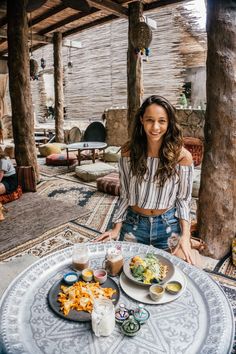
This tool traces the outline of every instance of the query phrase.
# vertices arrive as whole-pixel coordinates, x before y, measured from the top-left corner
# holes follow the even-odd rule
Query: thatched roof
[[[28,14],[29,36],[29,40],[33,50],[52,42],[52,37],[53,33],[58,31],[61,32],[64,38],[71,35],[92,27],[120,18],[128,18],[128,4],[134,1],[124,0],[51,0],[29,0]],[[0,3],[0,57],[7,53],[7,11],[6,0],[2,0]],[[187,2],[183,0],[143,0],[144,7],[144,11],[148,11],[160,7],[172,4]],[[74,6],[75,5],[77,9],[68,6],[68,4]]]

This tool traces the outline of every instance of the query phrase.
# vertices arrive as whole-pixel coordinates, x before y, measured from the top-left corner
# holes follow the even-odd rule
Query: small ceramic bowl
[[[73,272],[69,272],[65,274],[64,273],[63,279],[66,284],[71,285],[78,281],[79,277],[78,277],[77,273]]]
[[[91,281],[93,278],[93,270],[91,268],[87,268],[83,270],[81,274],[83,280],[87,282]]]
[[[168,293],[175,295],[179,293],[182,289],[182,284],[180,282],[176,281],[171,281],[166,284],[165,289]]]
[[[149,289],[150,297],[151,297],[153,301],[159,301],[162,297],[164,295],[165,289],[163,286],[156,284],[152,285]]]
[[[95,281],[98,282],[100,283],[98,284],[103,284],[107,279],[107,274],[106,270],[102,269],[96,269],[98,270],[94,270],[93,276]]]

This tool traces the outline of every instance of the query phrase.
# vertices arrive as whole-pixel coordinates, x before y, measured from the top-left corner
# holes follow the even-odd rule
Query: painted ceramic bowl
[[[176,281],[171,281],[166,284],[165,289],[168,293],[175,295],[179,293],[182,289],[182,284],[180,282]]]
[[[77,274],[78,273],[73,272],[69,272],[65,274],[64,274],[63,278],[64,282],[68,285],[72,285],[73,284],[77,281],[78,281],[78,277],[79,278]]]
[[[165,290],[165,289],[162,285],[156,284],[152,285],[149,289],[149,291],[150,297],[151,297],[153,301],[157,301],[161,299],[164,294]]]
[[[107,274],[106,270],[102,269],[96,269],[98,270],[94,270],[94,272],[93,276],[95,281],[98,282],[100,283],[98,284],[103,284],[107,279]]]
[[[83,280],[87,282],[91,281],[93,278],[93,270],[91,268],[87,268],[83,270],[81,274]]]

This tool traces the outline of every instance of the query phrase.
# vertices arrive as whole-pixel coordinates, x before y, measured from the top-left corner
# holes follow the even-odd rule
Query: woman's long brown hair
[[[167,179],[176,174],[176,166],[180,156],[180,154],[183,144],[182,132],[177,120],[175,113],[175,108],[164,97],[153,95],[144,101],[136,114],[132,127],[130,140],[122,147],[122,151],[124,152],[128,151],[130,155],[131,165],[131,170],[133,175],[137,176],[139,182],[141,182],[147,170],[147,138],[140,118],[144,116],[146,108],[152,104],[158,105],[164,108],[167,113],[169,121],[167,131],[164,136],[162,144],[159,151],[159,164],[155,175],[157,180],[160,185],[163,185]]]

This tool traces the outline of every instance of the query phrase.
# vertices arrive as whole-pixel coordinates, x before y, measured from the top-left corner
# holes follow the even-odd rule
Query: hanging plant
[[[136,50],[141,50],[144,48],[149,48],[150,44],[152,40],[152,31],[148,24],[146,22],[142,21],[139,21],[134,27],[131,33],[131,42],[133,46]]]
[[[37,61],[35,59],[31,58],[30,61],[30,78],[33,80],[37,80],[38,78],[38,66],[39,68]]]

